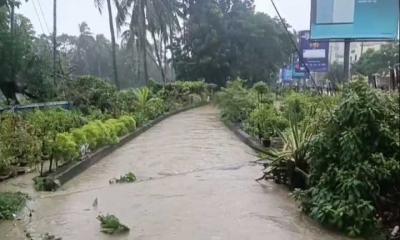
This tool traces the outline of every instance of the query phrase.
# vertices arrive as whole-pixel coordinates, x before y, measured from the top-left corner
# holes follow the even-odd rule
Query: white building
[[[387,44],[386,42],[352,42],[350,46],[350,63],[352,64],[357,62],[363,54],[364,53],[369,49],[378,50],[380,49],[382,45]],[[342,63],[343,65],[344,59],[344,43],[342,42],[331,42],[330,45],[330,49],[329,58],[330,64],[335,63],[333,62]]]

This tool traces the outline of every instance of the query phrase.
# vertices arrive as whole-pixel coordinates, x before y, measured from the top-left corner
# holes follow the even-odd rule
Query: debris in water
[[[98,198],[96,198],[93,203],[92,205],[95,209],[98,205]]]
[[[103,216],[104,215],[100,215],[96,218],[101,222],[101,232],[108,234],[113,234],[129,232],[130,230],[128,227],[120,223],[119,219],[113,215],[109,215]]]
[[[110,184],[121,183],[132,183],[136,181],[137,179],[134,173],[130,172],[125,175],[120,177],[119,179],[115,178],[114,178],[110,180],[109,181]]]
[[[56,236],[49,233],[44,233],[46,234],[41,235],[38,237],[33,237],[28,231],[26,234],[27,239],[30,240],[62,240],[62,238],[60,237],[56,237]]]

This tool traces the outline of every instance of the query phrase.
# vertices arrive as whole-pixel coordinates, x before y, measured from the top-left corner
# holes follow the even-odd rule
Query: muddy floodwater
[[[257,183],[253,180],[261,175],[261,167],[250,163],[257,159],[257,153],[238,140],[234,134],[228,130],[220,120],[218,110],[210,105],[178,114],[162,122],[116,151],[65,185],[56,193],[32,193],[30,175],[0,185],[0,190],[11,190],[23,188],[34,197],[28,206],[34,210],[32,219],[25,218],[18,222],[0,223],[0,239],[25,239],[24,229],[34,236],[48,232],[67,240],[88,240],[117,239],[148,240],[313,240],[338,240],[346,238],[325,230],[301,213],[285,188],[270,182]],[[96,217],[99,213],[116,215],[124,224],[131,228],[131,233],[112,237],[102,234]],[[137,175],[139,182],[132,184],[109,185],[109,180],[132,171]],[[93,208],[93,201],[98,198],[98,206]]]

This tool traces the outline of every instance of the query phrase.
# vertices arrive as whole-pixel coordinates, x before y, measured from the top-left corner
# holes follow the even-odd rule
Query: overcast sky
[[[75,35],[79,33],[78,28],[78,24],[84,21],[86,21],[94,34],[102,33],[109,37],[109,32],[107,15],[101,16],[95,7],[94,8],[93,0],[58,0],[58,33],[65,33]],[[52,14],[53,0],[31,0],[26,3],[24,1],[18,12],[28,17],[33,23],[35,30],[38,34],[45,33],[49,34],[52,30]],[[275,0],[277,6],[283,17],[297,30],[309,29],[310,7],[310,0]],[[257,11],[265,12],[272,16],[276,16],[275,10],[274,10],[270,0],[255,0]],[[39,21],[38,16],[42,19]],[[42,17],[42,11],[44,18]]]

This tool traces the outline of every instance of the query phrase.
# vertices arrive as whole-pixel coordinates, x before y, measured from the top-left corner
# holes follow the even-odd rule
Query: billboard
[[[316,40],[322,40],[331,39],[342,40],[346,39],[353,40],[394,40],[398,38],[399,22],[399,0],[311,0],[311,39]]]
[[[288,83],[286,82],[291,82],[293,80],[292,75],[292,70],[290,66],[288,67],[284,67],[286,68],[281,69],[281,77],[282,81]]]
[[[300,31],[299,34],[300,56],[300,62],[304,63],[309,69],[312,72],[328,72],[329,62],[329,42],[322,42],[310,41],[310,31]],[[301,71],[305,71],[304,67],[300,64],[296,64],[296,70],[297,72]]]

